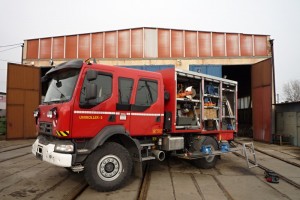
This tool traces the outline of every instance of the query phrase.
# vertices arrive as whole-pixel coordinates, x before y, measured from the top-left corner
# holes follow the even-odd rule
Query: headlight
[[[47,112],[47,117],[51,119],[57,119],[58,117],[58,115],[57,108],[55,107],[53,108]]]
[[[40,111],[38,107],[33,113],[33,116],[36,118],[38,118],[40,113]]]
[[[74,151],[74,145],[72,144],[56,144],[55,147],[54,151],[56,152],[67,153],[73,153]]]

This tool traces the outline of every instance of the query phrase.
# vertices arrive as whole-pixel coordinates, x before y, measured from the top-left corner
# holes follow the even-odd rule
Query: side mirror
[[[88,84],[86,88],[86,98],[84,99],[88,100],[92,100],[97,98],[97,85],[93,83],[89,84]]]
[[[58,80],[56,83],[56,87],[59,88],[62,86],[62,82]]]
[[[96,79],[98,74],[97,73],[96,71],[92,70],[88,70],[86,76],[88,77],[86,77],[88,81],[91,81]]]

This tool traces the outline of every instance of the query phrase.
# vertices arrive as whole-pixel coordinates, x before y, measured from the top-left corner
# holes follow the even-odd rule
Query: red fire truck
[[[42,103],[34,113],[38,136],[32,147],[32,152],[37,158],[55,165],[70,169],[74,172],[84,171],[86,180],[91,187],[99,191],[110,191],[122,187],[134,170],[137,175],[142,173],[142,162],[153,159],[164,160],[165,153],[185,159],[191,160],[197,167],[210,168],[214,167],[221,153],[229,152],[229,147],[227,141],[233,140],[237,127],[237,82],[199,73],[170,68],[154,72],[96,64],[79,60],[74,60],[63,63],[48,71],[42,80],[49,81],[49,87]]]

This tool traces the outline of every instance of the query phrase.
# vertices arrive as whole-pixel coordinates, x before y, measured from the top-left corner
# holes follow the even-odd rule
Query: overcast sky
[[[275,62],[276,84],[277,93],[282,94],[281,88],[283,84],[293,79],[300,79],[300,67],[299,63],[300,49],[300,0],[294,0],[184,0],[151,0],[147,1],[141,0],[109,0],[105,1],[97,0],[21,0],[0,0],[0,46],[21,43],[26,39],[101,31],[141,27],[153,27],[186,29],[208,31],[231,32],[271,35],[271,38],[275,39]],[[12,47],[0,47],[0,91],[6,91],[6,69],[7,61],[20,63],[21,59],[21,47],[5,51],[2,51]]]

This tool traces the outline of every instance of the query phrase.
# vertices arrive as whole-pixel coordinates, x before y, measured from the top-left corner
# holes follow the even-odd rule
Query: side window
[[[94,106],[108,99],[112,94],[112,75],[110,74],[103,73],[99,72],[96,79],[91,81],[88,81],[86,77],[85,78],[83,86],[81,92],[80,101],[80,105],[84,106],[87,103],[86,98],[86,88],[87,84],[89,84],[93,83],[97,85],[97,98],[92,100],[90,100],[89,99],[88,104]]]
[[[133,83],[133,79],[125,78],[119,78],[118,82],[119,90],[118,92],[119,96],[119,104],[130,104],[130,100],[132,93]]]
[[[141,79],[143,80],[139,80],[138,85],[135,102],[135,105],[140,106],[149,106],[156,102],[158,95],[158,85],[157,81],[149,80]]]

